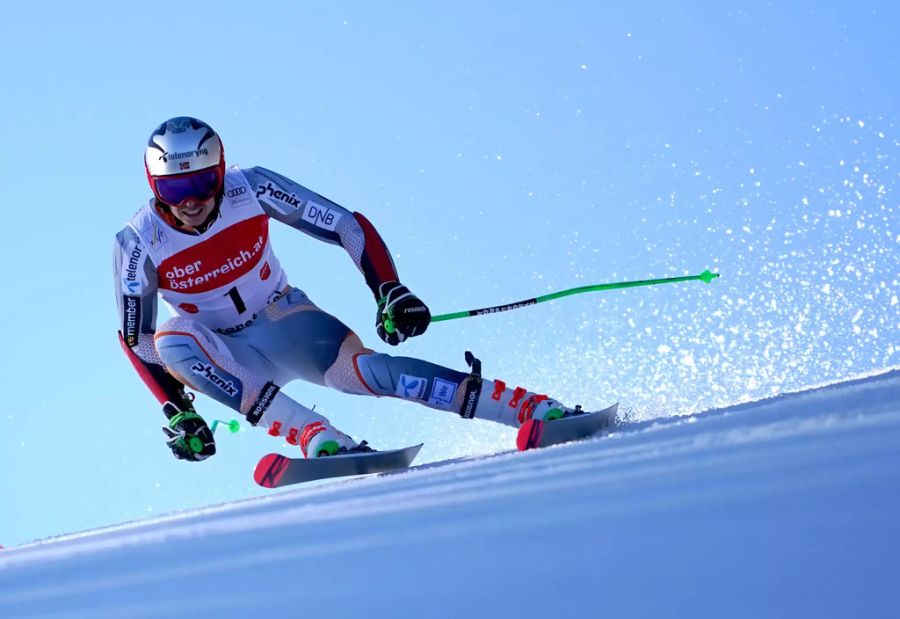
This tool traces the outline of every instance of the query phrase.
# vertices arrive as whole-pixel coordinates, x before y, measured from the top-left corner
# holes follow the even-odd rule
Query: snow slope
[[[368,617],[672,617],[885,617],[900,614],[900,370],[701,414],[628,426],[606,438],[537,451],[429,464],[398,474],[340,481],[54,539],[0,552],[0,617],[289,617],[357,614]]]

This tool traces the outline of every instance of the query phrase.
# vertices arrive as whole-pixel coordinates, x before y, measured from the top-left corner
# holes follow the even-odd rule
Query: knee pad
[[[354,356],[354,370],[360,382],[364,385],[368,392],[380,396],[394,396],[397,388],[396,382],[391,373],[390,356],[372,351]]]
[[[326,386],[336,389],[345,393],[365,395],[380,395],[368,387],[357,368],[357,359],[372,354],[372,350],[365,348],[356,334],[351,332],[345,339],[334,362],[324,374],[324,382]]]

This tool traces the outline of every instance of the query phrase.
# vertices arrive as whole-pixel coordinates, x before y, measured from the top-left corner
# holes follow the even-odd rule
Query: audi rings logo
[[[227,197],[232,198],[242,195],[246,194],[246,190],[245,187],[235,187],[237,188],[229,189],[226,193]]]

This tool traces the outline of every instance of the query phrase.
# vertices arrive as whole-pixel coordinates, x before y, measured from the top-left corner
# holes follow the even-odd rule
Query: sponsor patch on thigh
[[[399,378],[395,394],[399,397],[407,399],[424,399],[424,395],[427,387],[427,379],[421,377],[411,376],[402,373]]]
[[[455,383],[438,378],[434,378],[432,390],[429,398],[428,403],[435,406],[441,406],[446,407],[452,404],[458,385]]]

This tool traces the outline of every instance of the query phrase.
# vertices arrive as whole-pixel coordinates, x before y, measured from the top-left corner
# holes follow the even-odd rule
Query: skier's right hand
[[[381,297],[378,301],[378,310],[376,320],[376,331],[380,338],[391,346],[395,346],[409,338],[424,334],[431,320],[431,314],[429,308],[405,286],[396,281],[380,283],[379,290]]]
[[[171,402],[167,402],[163,407],[163,412],[169,420],[168,424],[161,427],[167,438],[167,444],[172,451],[176,458],[191,461],[201,461],[215,454],[215,442],[212,432],[202,417],[190,407],[186,411],[181,410]]]

